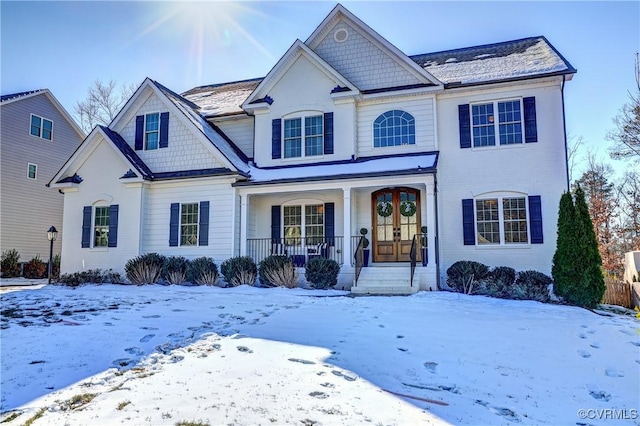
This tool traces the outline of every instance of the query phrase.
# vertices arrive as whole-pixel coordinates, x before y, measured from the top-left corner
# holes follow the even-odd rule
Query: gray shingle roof
[[[577,72],[543,36],[522,39],[446,51],[412,56],[410,58],[441,81],[450,86],[461,85],[482,84],[558,74],[571,74]]]
[[[487,84],[497,82],[564,74],[572,74],[577,72],[566,59],[542,36],[528,38],[484,45],[410,56],[412,60],[445,84],[446,88],[466,85]],[[244,113],[240,106],[260,83],[262,78],[196,87],[182,94],[184,98],[198,105],[200,114],[205,117],[212,117]]]

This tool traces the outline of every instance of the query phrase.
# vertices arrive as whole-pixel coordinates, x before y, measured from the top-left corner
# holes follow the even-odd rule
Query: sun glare
[[[220,58],[238,48],[242,44],[247,42],[265,56],[268,60],[273,61],[274,57],[245,27],[249,17],[257,17],[263,21],[271,18],[243,2],[217,1],[212,2],[198,1],[194,2],[158,2],[149,4],[161,9],[157,14],[159,17],[132,38],[130,44],[148,36],[157,31],[162,31],[164,36],[173,36],[188,40],[188,61],[187,68],[191,68],[197,81],[202,81],[205,59],[210,55]]]

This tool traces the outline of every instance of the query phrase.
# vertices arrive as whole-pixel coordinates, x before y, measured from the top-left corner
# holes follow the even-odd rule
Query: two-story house
[[[121,270],[126,260],[147,251],[189,257],[210,256],[219,262],[236,255],[251,255],[257,262],[269,254],[289,254],[300,268],[315,255],[333,258],[341,264],[340,285],[359,292],[407,293],[421,289],[438,289],[450,264],[465,259],[549,273],[555,242],[558,201],[567,184],[563,99],[564,84],[576,71],[543,36],[409,57],[339,4],[304,42],[297,40],[264,78],[198,87],[179,95],[150,79],[145,80],[109,127],[97,127],[51,181],[51,186],[65,192],[63,272],[95,267]],[[367,230],[369,265],[362,269],[361,227]]]
[[[45,187],[86,136],[73,119],[48,89],[42,89],[25,92],[3,95],[0,99],[0,172],[1,180],[0,247],[2,251],[15,249],[20,253],[20,262],[27,262],[38,254],[46,263],[51,245],[47,238],[47,230],[53,225],[63,235],[62,213],[64,200],[63,195]],[[61,237],[54,244],[54,253],[61,253]]]

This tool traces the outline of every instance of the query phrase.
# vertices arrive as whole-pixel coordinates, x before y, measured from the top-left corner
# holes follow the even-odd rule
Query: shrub
[[[312,287],[318,289],[326,289],[335,286],[337,283],[337,279],[340,269],[339,264],[334,260],[321,257],[317,257],[308,261],[306,265],[305,277]]]
[[[251,257],[241,256],[236,257],[225,260],[221,265],[221,272],[225,280],[229,285],[234,286],[242,285],[243,284],[252,285],[256,282],[257,266]]]
[[[497,267],[491,270],[480,292],[492,297],[505,298],[509,298],[509,294],[516,277],[516,273],[515,269],[508,267]]]
[[[61,260],[60,254],[56,254],[53,259],[52,271],[51,274],[52,278],[59,278],[60,274],[60,270]]]
[[[197,258],[189,262],[187,266],[186,276],[188,281],[194,284],[203,285],[215,285],[218,279],[218,269],[212,258],[206,257],[200,257],[202,258]]]
[[[534,300],[542,302],[549,302],[550,298],[549,293],[549,285],[552,281],[551,277],[537,271],[529,270],[527,271],[523,271],[518,273],[515,283],[512,288],[510,293],[511,299],[519,299]]]
[[[288,288],[295,288],[297,285],[297,274],[291,258],[285,255],[270,255],[260,262],[258,270],[261,285],[265,287],[271,287],[284,286]]]
[[[471,294],[477,291],[479,286],[486,280],[489,275],[489,268],[485,265],[481,263],[472,261],[458,261],[452,265],[447,270],[447,285],[456,292],[460,292],[466,294]]]
[[[189,262],[185,257],[179,256],[170,256],[165,259],[163,263],[162,278],[171,284],[183,284],[186,280],[186,274]]]
[[[12,249],[3,252],[1,258],[1,268],[2,276],[6,278],[15,277],[20,276],[20,267],[19,262],[20,256],[17,250]]]
[[[123,281],[120,274],[111,270],[103,271],[99,269],[89,270],[67,274],[62,274],[58,280],[58,284],[75,287],[81,284],[92,283],[96,284],[107,283],[122,283]]]
[[[40,259],[39,255],[37,255],[24,265],[23,272],[23,277],[31,279],[37,279],[45,277],[47,274],[47,265]]]
[[[132,283],[140,285],[156,283],[161,276],[165,259],[165,257],[156,253],[148,253],[129,260],[125,266],[125,272],[127,277]]]

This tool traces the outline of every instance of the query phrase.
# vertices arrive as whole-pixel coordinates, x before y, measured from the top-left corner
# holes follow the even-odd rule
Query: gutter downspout
[[[434,174],[434,190],[435,212],[435,223],[436,227],[435,242],[435,250],[436,272],[436,284],[438,290],[442,290],[440,275],[439,249],[439,227],[438,216],[439,218],[438,209],[438,193],[437,174]]]
[[[568,154],[568,145],[566,125],[565,103],[564,96],[564,89],[566,78],[567,77],[563,74],[561,89],[562,110],[563,126],[564,145],[565,151],[565,161],[566,171],[567,185],[566,189],[568,193],[570,190],[569,161]]]

